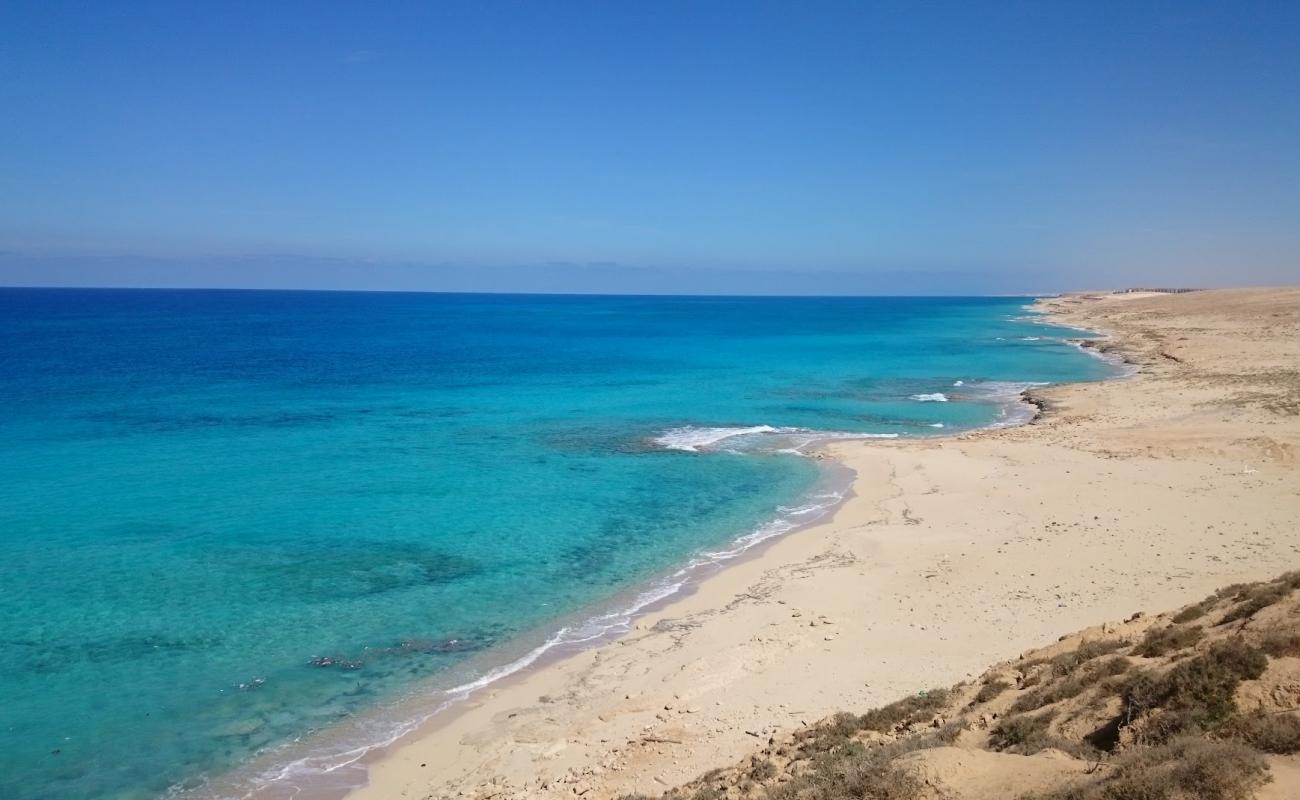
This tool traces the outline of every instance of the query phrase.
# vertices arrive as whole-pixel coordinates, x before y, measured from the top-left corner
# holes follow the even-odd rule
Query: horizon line
[[[855,294],[769,294],[665,292],[498,291],[473,291],[405,289],[339,288],[313,288],[299,287],[289,288],[193,286],[18,285],[0,284],[0,291],[84,291],[129,292],[139,291],[275,293],[386,294],[493,296],[594,297],[730,298],[811,299],[900,298],[1030,298],[1057,297],[1069,294],[1114,293],[1124,289],[1102,289],[1079,291],[1028,292],[973,294]]]

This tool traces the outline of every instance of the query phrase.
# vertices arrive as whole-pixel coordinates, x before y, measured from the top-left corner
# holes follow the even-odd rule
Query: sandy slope
[[[787,731],[843,708],[867,708],[925,687],[952,684],[1047,638],[1147,609],[1172,608],[1234,581],[1265,579],[1300,564],[1300,471],[1300,289],[1061,298],[1043,304],[1062,320],[1111,332],[1108,346],[1142,366],[1139,374],[1125,381],[1052,388],[1040,394],[1051,412],[1034,425],[931,442],[847,442],[829,451],[857,472],[855,493],[830,522],[797,533],[704,582],[696,592],[641,620],[637,631],[619,641],[504,682],[410,739],[372,767],[370,786],[354,794],[360,799],[469,795],[603,798],[631,791],[655,792],[743,756],[778,729]]]
[[[992,667],[976,681],[903,696],[887,706],[859,713],[852,709],[756,746],[749,758],[712,770],[662,795],[636,795],[671,800],[845,800],[864,797],[915,800],[986,800],[1070,798],[1200,798],[1278,800],[1300,796],[1300,570],[1270,581],[1225,587],[1197,603],[1158,615],[1136,614],[1122,622],[1094,626]]]

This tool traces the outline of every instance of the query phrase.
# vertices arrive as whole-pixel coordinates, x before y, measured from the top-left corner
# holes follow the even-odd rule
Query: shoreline
[[[1061,410],[1028,426],[998,428],[930,439],[831,443],[823,448],[856,473],[853,496],[842,503],[832,518],[770,540],[644,613],[625,637],[533,666],[486,688],[394,745],[372,765],[369,785],[349,795],[357,798],[449,796],[457,793],[555,795],[611,796],[626,791],[658,791],[744,752],[770,727],[803,724],[840,708],[863,707],[976,670],[1044,637],[1131,613],[1133,602],[1171,604],[1215,584],[1274,571],[1260,562],[1237,570],[1193,572],[1137,591],[1096,594],[1066,612],[1045,613],[1051,598],[1029,596],[1038,614],[1027,626],[1016,614],[995,615],[1000,623],[1019,622],[1022,629],[1013,634],[972,636],[972,627],[943,618],[941,603],[904,612],[930,624],[882,618],[883,602],[915,600],[915,584],[952,577],[959,569],[946,554],[933,551],[900,555],[886,531],[931,528],[915,509],[923,497],[943,494],[936,485],[917,492],[901,469],[963,473],[971,455],[962,449],[1043,449],[1039,432],[1077,423],[1077,398],[1122,383],[1130,387],[1150,384],[1150,373],[1140,368],[1131,380],[1035,387],[1032,395]],[[1125,333],[1070,313],[1076,297],[1040,299],[1054,322],[1102,333],[1108,351],[1125,351]],[[821,600],[797,584],[814,575],[850,592],[863,589],[861,576],[885,579],[870,593],[882,606]],[[902,651],[849,679],[842,651],[849,638],[864,644],[855,661],[874,643]],[[900,578],[863,557],[898,557],[895,565],[929,563],[921,577],[903,581],[905,592],[887,586]],[[797,661],[798,686],[772,672],[780,661]],[[959,639],[969,644],[937,670],[931,662]],[[804,684],[817,681],[834,688],[833,701]],[[803,635],[766,638],[769,627]],[[878,526],[879,536],[854,535]],[[754,665],[735,660],[741,654],[754,657]],[[853,569],[860,579],[842,580]],[[834,611],[816,614],[815,604]]]
[[[789,530],[768,536],[723,560],[710,563],[707,573],[687,577],[670,592],[628,613],[631,622],[662,612],[666,613],[698,592],[702,584],[717,577],[720,572],[760,559],[782,540],[834,522],[839,510],[854,496],[859,474],[844,460],[836,456],[836,445],[851,442],[859,444],[873,440],[892,441],[897,437],[872,435],[868,437],[827,438],[813,443],[808,457],[833,460],[833,469],[844,469],[850,473],[848,484],[837,501],[815,519]],[[1001,419],[977,429],[905,440],[910,443],[952,440],[983,433],[995,433],[1039,421],[1048,411],[1046,403],[1032,394],[1045,387],[1031,385],[1021,390],[1014,399],[1002,401]],[[365,755],[358,763],[370,768],[384,763],[394,751],[399,751],[408,744],[407,738],[424,739],[453,724],[473,707],[475,696],[462,696],[445,702],[436,714],[427,716],[415,729]],[[583,653],[617,644],[620,632],[577,647],[561,647],[480,688],[501,691],[526,681],[530,673],[544,670]],[[1136,372],[1122,369],[1130,362],[1084,348],[1080,341],[1067,338],[1066,342],[1122,371],[1100,380],[1111,381],[1130,378]],[[338,793],[310,793],[306,795],[314,800],[366,797],[378,788],[375,781],[369,779],[366,785]],[[1021,318],[1026,323],[1066,325],[1038,309],[1040,303],[1053,298],[1036,298],[1034,304],[1025,308],[1035,315]],[[1110,332],[1071,324],[1066,326],[1104,340],[1110,338]],[[1020,406],[1028,416],[1018,417],[1015,407]],[[695,558],[681,572],[697,567]],[[643,630],[642,625],[635,625],[634,630]],[[733,545],[745,538],[740,536]]]
[[[851,477],[835,500],[818,517],[785,530],[759,538],[750,545],[737,544],[751,534],[731,540],[726,550],[702,552],[674,571],[628,588],[613,598],[574,613],[562,620],[580,625],[601,618],[625,617],[629,627],[604,631],[589,639],[555,641],[571,628],[568,624],[548,625],[551,635],[544,641],[503,664],[490,659],[490,653],[483,654],[488,665],[478,679],[449,688],[435,688],[436,707],[412,716],[419,718],[408,729],[381,743],[365,745],[355,759],[330,767],[326,772],[358,770],[359,782],[345,777],[338,786],[285,784],[259,786],[239,796],[244,800],[277,800],[284,797],[299,800],[342,800],[365,788],[369,768],[384,759],[410,736],[421,737],[453,722],[472,705],[479,691],[507,688],[532,674],[587,652],[614,644],[623,636],[638,628],[636,621],[671,608],[677,602],[691,597],[702,583],[729,568],[762,557],[767,549],[782,539],[822,523],[827,514],[832,514],[853,494]],[[431,695],[415,691],[410,697],[396,699],[390,706],[405,707],[415,695],[429,701]],[[198,796],[228,798],[217,783],[215,796],[208,785]],[[346,732],[346,723],[316,733]],[[271,765],[287,767],[283,758],[271,758]],[[662,591],[662,595],[641,603],[642,597]],[[681,579],[669,588],[662,585],[679,575]],[[630,607],[618,598],[634,598]],[[318,757],[309,755],[291,764]],[[829,468],[838,472],[840,465],[833,463]],[[591,613],[600,609],[614,609],[600,613]]]
[[[286,744],[194,791],[181,791],[176,798],[263,800],[343,800],[364,787],[369,766],[381,761],[408,737],[421,735],[455,719],[484,689],[504,687],[526,678],[530,673],[613,643],[634,629],[637,620],[664,610],[695,593],[701,583],[734,566],[763,556],[767,549],[784,538],[824,523],[853,495],[854,473],[839,462],[824,457],[825,444],[881,438],[875,434],[845,434],[843,439],[832,436],[799,446],[811,449],[804,457],[829,461],[818,466],[822,478],[799,499],[798,509],[815,507],[815,516],[795,522],[793,513],[785,513],[759,525],[749,533],[731,539],[717,549],[698,551],[686,562],[629,587],[611,597],[543,625],[541,643],[514,649],[517,655],[499,658],[500,652],[486,651],[478,656],[482,669],[469,671],[478,677],[449,687],[427,686],[406,694],[357,719],[328,727]],[[319,746],[309,747],[300,758],[285,760],[283,751],[327,736],[342,736],[380,717],[398,730],[387,739],[324,753]],[[282,780],[291,768],[327,758],[330,766],[309,776],[306,785]],[[590,636],[567,640],[564,634],[601,622],[612,623]],[[408,713],[385,716],[396,708],[407,709]],[[409,708],[423,704],[422,710],[410,714]],[[820,505],[801,501],[832,500]]]
[[[637,620],[668,609],[693,595],[701,585],[722,571],[761,557],[780,540],[833,521],[836,513],[854,494],[857,472],[835,456],[833,445],[882,441],[926,442],[949,440],[976,433],[1001,430],[1033,423],[1044,410],[1028,393],[1052,384],[1020,384],[1022,390],[991,391],[985,401],[998,407],[998,418],[980,428],[903,437],[895,433],[844,433],[774,429],[754,432],[812,437],[789,450],[818,461],[822,478],[796,501],[799,505],[714,549],[699,551],[682,564],[630,587],[608,599],[546,625],[538,643],[514,649],[513,654],[483,653],[474,679],[449,687],[431,685],[400,697],[359,718],[326,728],[284,745],[193,792],[181,792],[180,797],[276,800],[287,798],[315,800],[341,800],[366,787],[369,769],[412,737],[420,738],[455,719],[480,691],[504,686],[589,650],[606,647],[632,631]],[[354,745],[347,736],[383,718],[384,737],[363,745]],[[328,742],[330,736],[344,744],[327,753],[318,746],[303,747],[301,755],[288,759],[285,752],[308,743]],[[610,623],[593,634],[569,640],[565,635],[602,621]],[[1052,324],[1048,316],[1037,314],[1014,318],[1024,324]],[[302,783],[286,779],[291,771],[307,765],[309,772]],[[1105,336],[1102,332],[1075,326],[1066,326],[1082,334]],[[696,447],[659,442],[667,448],[695,452]],[[796,519],[804,508],[816,510],[808,519]],[[1117,373],[1096,380],[1118,380],[1129,376]],[[1080,340],[1055,337],[1068,345]],[[1115,367],[1113,360],[1088,352]]]

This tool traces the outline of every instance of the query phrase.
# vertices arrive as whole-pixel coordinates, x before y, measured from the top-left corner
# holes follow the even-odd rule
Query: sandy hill
[[[1193,605],[1159,616],[1136,614],[1125,622],[1088,629],[990,669],[974,682],[923,692],[862,714],[844,712],[787,736],[772,739],[743,763],[710,772],[663,795],[664,800],[824,800],[858,798],[869,800],[1187,800],[1278,800],[1300,796],[1300,571],[1269,582],[1229,586]]]

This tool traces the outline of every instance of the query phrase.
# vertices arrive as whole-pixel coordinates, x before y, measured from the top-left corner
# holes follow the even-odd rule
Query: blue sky
[[[1300,3],[449,2],[445,3],[66,3],[47,1],[0,4],[0,284],[169,285],[601,290],[868,291],[1037,291],[1140,283],[1219,284],[1300,282]]]

